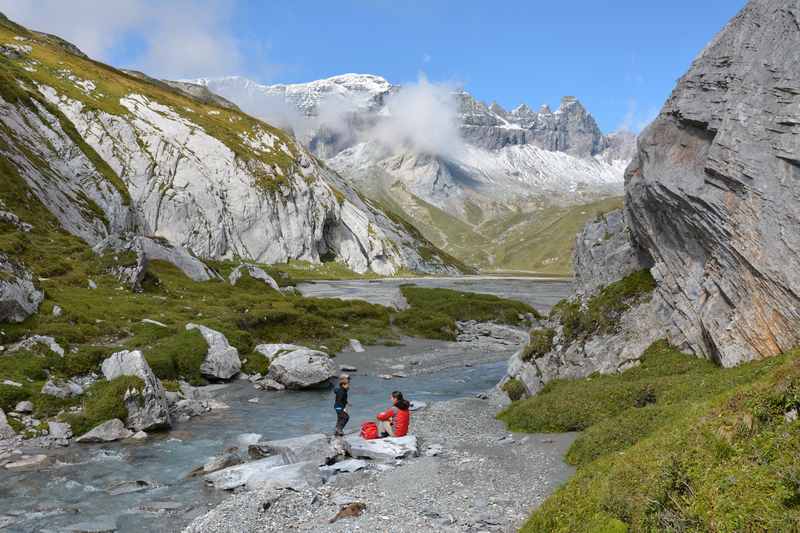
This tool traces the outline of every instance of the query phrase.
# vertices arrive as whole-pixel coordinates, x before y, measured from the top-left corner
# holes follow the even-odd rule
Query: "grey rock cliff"
[[[0,253],[0,322],[21,322],[38,311],[39,306],[44,298],[44,294],[34,286],[32,274]]]
[[[671,310],[671,320],[687,340],[682,347],[728,366],[777,354],[800,343],[800,203],[800,81],[800,3],[796,0],[752,0],[706,47],[677,86],[656,120],[641,134],[637,156],[626,172],[626,214],[635,238],[650,254],[655,262],[653,273],[658,282],[658,295]]]
[[[576,275],[575,284],[577,294],[588,295],[609,284],[637,271],[651,266],[649,258],[632,240],[621,209],[606,214],[587,224],[577,236],[575,250],[573,256],[573,263]]]

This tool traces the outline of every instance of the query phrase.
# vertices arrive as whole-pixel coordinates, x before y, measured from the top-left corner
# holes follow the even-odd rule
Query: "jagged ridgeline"
[[[0,160],[3,176],[0,193],[5,219],[32,224],[34,233],[51,227],[54,217],[60,227],[94,247],[111,237],[124,248],[134,236],[157,236],[164,242],[204,259],[241,258],[264,263],[335,260],[360,273],[394,274],[401,270],[451,273],[457,270],[448,257],[360,198],[346,183],[282,131],[245,114],[223,99],[210,97],[205,88],[159,82],[141,74],[121,72],[90,59],[61,39],[29,31],[3,17],[0,21]],[[170,255],[162,250],[157,254],[163,259]]]

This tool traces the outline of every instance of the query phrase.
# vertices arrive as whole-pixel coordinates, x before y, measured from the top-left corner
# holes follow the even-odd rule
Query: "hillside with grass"
[[[512,430],[534,432],[582,431],[567,453],[566,460],[579,468],[576,475],[534,512],[522,530],[526,532],[719,531],[794,531],[800,527],[800,487],[796,457],[800,449],[800,429],[797,412],[800,407],[800,360],[797,352],[728,369],[677,351],[662,340],[647,349],[639,366],[617,375],[598,375],[582,380],[550,382],[537,396],[515,402],[498,416]]]

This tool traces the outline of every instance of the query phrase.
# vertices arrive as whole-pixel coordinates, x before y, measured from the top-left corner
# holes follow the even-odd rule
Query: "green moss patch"
[[[501,388],[507,395],[512,402],[515,402],[521,399],[526,395],[527,391],[525,386],[522,381],[516,378],[512,378],[507,381],[503,384]]]
[[[208,346],[201,333],[195,329],[190,331],[183,331],[172,336],[161,339],[152,346],[146,349],[144,355],[151,368],[158,378],[164,380],[176,380],[181,379],[195,385],[203,384],[205,381],[200,371],[208,350]]]
[[[548,328],[545,328],[536,330],[530,332],[530,340],[524,349],[522,355],[522,359],[525,361],[530,361],[543,356],[553,349],[553,340],[555,336],[555,330]]]
[[[529,314],[539,318],[537,311],[527,304],[518,301],[505,299],[491,295],[464,292],[440,288],[425,288],[412,285],[403,285],[400,290],[411,308],[399,313],[394,323],[409,335],[446,340],[456,340],[456,322],[469,320],[488,321],[518,326],[526,324],[519,316]]]
[[[649,296],[655,288],[655,281],[649,271],[645,269],[634,273],[605,287],[597,294],[593,296],[583,305],[580,300],[563,300],[554,306],[550,316],[558,318],[563,326],[565,341],[570,342],[597,333],[606,334],[615,332],[623,313]]]

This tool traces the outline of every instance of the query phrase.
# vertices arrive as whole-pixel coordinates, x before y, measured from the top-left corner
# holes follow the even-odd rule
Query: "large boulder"
[[[169,406],[164,388],[160,381],[155,375],[140,351],[122,351],[112,355],[103,362],[101,368],[106,379],[110,381],[123,376],[134,376],[140,378],[144,383],[143,391],[129,391],[126,395],[126,405],[128,409],[127,426],[132,428],[136,431],[148,431],[165,428],[171,425]]]
[[[267,378],[277,381],[289,389],[302,389],[319,387],[328,385],[331,379],[337,375],[338,369],[336,365],[328,355],[322,352],[302,347],[280,354],[271,361]]]
[[[77,438],[75,442],[82,443],[105,443],[125,439],[131,437],[134,433],[125,427],[125,425],[120,419],[114,419],[105,422],[97,426],[85,434]]]
[[[38,311],[40,305],[44,298],[44,294],[34,286],[32,274],[12,261],[6,255],[0,254],[0,322],[22,322]]]
[[[24,350],[31,351],[36,349],[37,345],[42,345],[48,348],[52,352],[62,357],[65,355],[65,351],[63,347],[59,345],[53,337],[38,335],[33,335],[22,340],[10,346],[7,350],[8,353],[12,353]]]
[[[652,256],[658,295],[670,309],[672,322],[680,332],[672,342],[728,366],[779,354],[800,344],[800,271],[797,267],[800,244],[800,135],[800,30],[797,1],[751,0],[699,55],[677,85],[658,117],[640,136],[637,155],[626,172],[626,215],[635,240]]]
[[[246,486],[251,479],[260,479],[267,475],[266,473],[275,468],[286,464],[282,457],[278,455],[247,463],[229,467],[206,475],[204,479],[207,483],[215,488],[222,490],[232,490],[241,487]]]
[[[358,435],[348,435],[345,439],[350,448],[350,453],[353,458],[365,459],[369,459],[381,461],[390,461],[419,455],[417,439],[415,435],[409,435],[402,437],[392,437],[380,439],[365,440]]]
[[[16,437],[16,432],[9,424],[5,412],[0,408],[0,440],[10,439]]]
[[[208,378],[226,380],[231,378],[240,372],[241,366],[238,350],[230,345],[226,337],[221,333],[205,326],[190,323],[186,325],[186,330],[196,330],[200,332],[204,338],[208,346],[208,351],[205,359],[201,367],[201,373]]]
[[[325,464],[337,454],[333,449],[329,438],[323,434],[312,434],[294,438],[273,441],[259,442],[249,446],[249,454],[253,457],[258,458],[280,455],[287,464],[299,462],[311,461],[321,465]]]
[[[286,488],[297,491],[316,487],[322,484],[322,475],[315,461],[308,461],[286,465],[270,466],[270,462],[280,460],[280,456],[273,457],[236,466],[207,475],[205,479],[215,487],[230,490],[240,487],[245,487],[249,490],[272,488]],[[208,480],[215,476],[219,476],[223,479],[228,479],[224,487]],[[230,475],[226,475],[227,470],[237,470],[238,481],[234,484]]]
[[[268,286],[276,291],[280,291],[280,287],[274,279],[261,268],[252,264],[241,264],[234,268],[229,277],[229,281],[231,285],[236,285],[244,273],[246,273],[252,278],[263,282]]]

